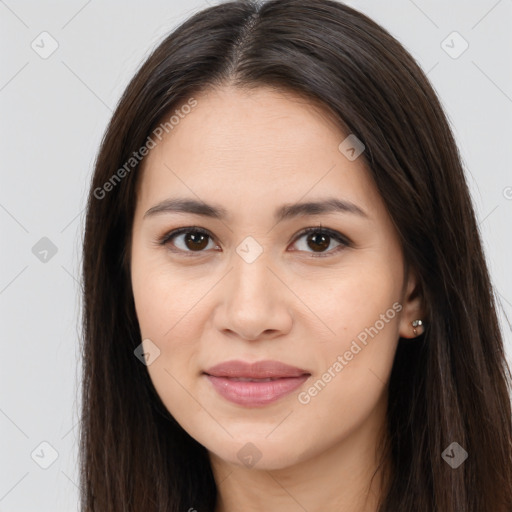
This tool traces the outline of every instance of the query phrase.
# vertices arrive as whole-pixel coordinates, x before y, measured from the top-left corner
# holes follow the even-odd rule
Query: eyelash
[[[325,257],[330,256],[342,250],[346,247],[352,246],[351,241],[336,231],[320,226],[314,227],[309,227],[304,229],[294,238],[293,243],[297,242],[303,236],[313,232],[326,235],[342,244],[326,252],[320,253],[310,253],[312,258]],[[202,234],[208,236],[212,241],[214,238],[209,231],[197,226],[189,226],[170,231],[165,234],[157,241],[158,245],[164,246],[168,245],[171,240],[181,234],[190,232]],[[179,252],[187,256],[198,256],[205,252],[204,250],[200,251],[185,251],[181,249],[169,249],[173,252]]]

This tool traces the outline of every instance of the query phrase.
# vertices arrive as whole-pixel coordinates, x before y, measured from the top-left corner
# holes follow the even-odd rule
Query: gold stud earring
[[[418,334],[418,329],[416,328],[421,328],[423,327],[423,323],[422,320],[419,319],[412,322],[413,330],[414,335],[417,336]]]

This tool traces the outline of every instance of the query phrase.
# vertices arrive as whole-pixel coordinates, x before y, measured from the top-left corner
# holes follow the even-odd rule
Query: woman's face
[[[248,92],[228,87],[196,96],[197,105],[182,116],[147,156],[138,191],[131,249],[131,274],[136,310],[151,380],[166,407],[183,428],[213,455],[229,463],[269,469],[284,468],[349,442],[355,436],[373,436],[384,420],[387,384],[399,336],[413,337],[411,321],[417,319],[418,305],[409,298],[416,282],[405,274],[402,250],[390,218],[354,143],[343,134],[322,112],[298,97],[263,88]],[[234,377],[208,377],[207,370],[226,361],[256,362],[273,360],[300,369],[295,376],[261,364],[259,377],[280,377],[270,383],[236,381]],[[201,204],[203,212],[171,209],[171,199]],[[338,200],[337,207],[299,207],[305,203],[326,203]],[[168,238],[170,231],[187,228],[185,232]],[[304,234],[304,228],[316,228]]]

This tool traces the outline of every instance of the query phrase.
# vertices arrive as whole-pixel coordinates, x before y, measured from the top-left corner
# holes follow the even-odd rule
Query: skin
[[[149,339],[161,352],[146,368],[163,403],[185,430],[208,450],[219,493],[216,512],[285,510],[290,511],[375,511],[382,484],[381,471],[370,481],[377,466],[387,402],[387,385],[399,336],[414,338],[412,321],[423,317],[414,272],[406,271],[399,238],[361,156],[352,162],[337,148],[346,136],[323,110],[291,93],[264,88],[247,91],[228,86],[196,95],[197,105],[147,156],[139,183],[131,246],[131,279],[142,341]],[[219,396],[202,372],[215,364],[232,359],[252,361],[270,359],[308,370],[312,376],[297,390],[269,405],[253,408],[236,405]],[[402,308],[362,348],[306,405],[297,396],[310,388],[365,329],[373,326],[397,302]],[[355,203],[366,215],[343,212],[332,212],[274,221],[273,212],[281,205],[333,197]],[[196,199],[225,208],[229,216],[222,220],[189,213],[166,212],[143,217],[149,209],[172,196]],[[180,234],[163,247],[157,241],[175,228],[199,226],[211,234],[199,251]],[[347,247],[330,237],[324,250],[299,232],[305,228],[321,225],[351,239]],[[235,251],[247,236],[253,237],[264,251],[250,264]],[[251,468],[236,456],[248,442],[257,447],[249,449],[262,457]]]

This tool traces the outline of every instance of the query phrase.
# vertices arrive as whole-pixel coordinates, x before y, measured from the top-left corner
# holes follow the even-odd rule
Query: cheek
[[[140,249],[133,252],[131,273],[132,285],[136,312],[142,336],[145,337],[162,339],[172,337],[179,325],[189,322],[188,316],[195,314],[194,304],[200,299],[204,283],[189,273],[180,269],[172,269],[161,254],[152,255],[150,251]]]
[[[207,315],[204,309],[205,302],[200,301],[202,288],[198,285],[200,281],[186,278],[184,273],[171,273],[160,264],[135,257],[132,264],[132,287],[136,312],[142,340],[150,339],[160,353],[147,367],[148,373],[155,388],[162,401],[171,414],[182,419],[190,414],[195,415],[201,410],[201,406],[192,397],[194,380],[201,371],[199,367],[201,331],[207,320]]]
[[[326,294],[328,298],[317,312],[322,320],[334,333],[324,337],[313,349],[318,360],[319,373],[299,399],[301,403],[321,411],[327,403],[336,404],[336,410],[365,415],[375,405],[383,391],[391,370],[399,336],[399,322],[401,307],[400,284],[395,275],[384,268],[376,268],[374,272],[366,271],[359,274],[355,272],[345,278],[341,278]],[[379,279],[375,279],[375,272],[379,274]],[[346,423],[346,418],[340,422]]]
[[[133,283],[133,289],[136,312],[142,339],[149,338],[156,344],[167,361],[176,361],[189,356],[196,348],[201,338],[200,333],[201,326],[204,322],[204,318],[199,319],[203,311],[197,295],[191,288],[173,278],[169,273],[152,271],[144,274],[139,274]]]
[[[364,332],[378,322],[377,329],[389,332],[391,323],[396,328],[397,307],[393,308],[393,304],[401,300],[401,283],[395,268],[376,264],[371,260],[367,263],[360,261],[358,265],[348,265],[343,269],[336,271],[336,277],[328,277],[306,281],[298,280],[294,289],[299,296],[303,297],[306,304],[311,305],[311,309],[318,319],[330,330],[331,336],[324,336],[324,341],[332,340],[333,344],[342,348],[344,342],[350,341],[361,333],[364,339]],[[383,314],[385,319],[380,319]]]

